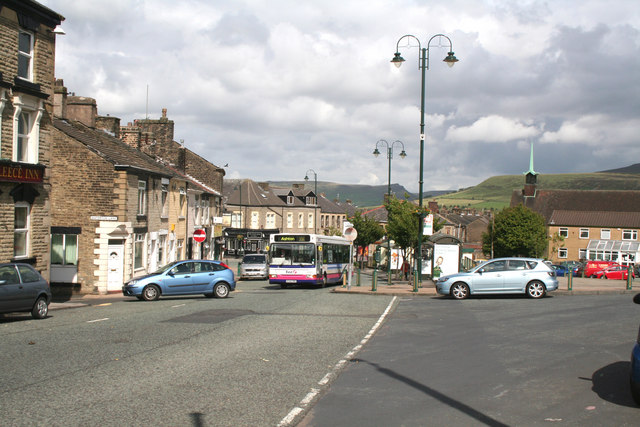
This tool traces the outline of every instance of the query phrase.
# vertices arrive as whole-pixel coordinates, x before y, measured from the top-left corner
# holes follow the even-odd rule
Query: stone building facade
[[[34,1],[26,0],[4,0],[0,5],[0,218],[4,226],[0,230],[0,262],[18,261],[32,264],[49,280],[50,218],[51,127],[53,108],[52,101],[55,66],[55,29],[65,18]]]
[[[98,120],[95,100],[84,97],[66,97],[66,90],[56,90],[56,112],[66,111],[67,117],[54,117],[51,185],[52,283],[76,283],[82,293],[96,292],[100,293],[119,292],[124,281],[132,277],[153,271],[167,262],[185,257],[184,242],[186,235],[186,208],[183,217],[175,206],[180,206],[180,188],[186,194],[187,180],[149,156],[125,144],[109,131],[97,128],[97,124],[112,124],[114,120]],[[63,83],[59,80],[57,85],[63,88]]]

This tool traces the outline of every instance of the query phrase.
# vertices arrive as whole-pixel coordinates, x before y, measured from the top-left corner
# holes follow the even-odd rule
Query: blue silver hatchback
[[[468,271],[440,277],[436,283],[437,294],[449,295],[456,299],[464,299],[470,295],[489,294],[515,294],[522,293],[532,298],[541,298],[549,291],[555,291],[558,287],[558,281],[554,270],[541,259],[533,258],[497,258],[482,263]]]
[[[141,300],[151,301],[156,300],[161,296],[169,296],[203,294],[208,297],[225,298],[234,290],[236,285],[233,271],[225,264],[219,261],[203,260],[187,260],[173,262],[164,266],[156,272],[143,276],[134,278],[125,283],[122,290],[124,296],[134,296]]]

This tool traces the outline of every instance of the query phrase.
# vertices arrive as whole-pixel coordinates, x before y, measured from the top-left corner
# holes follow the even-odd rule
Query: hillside
[[[492,177],[474,187],[430,199],[435,200],[441,205],[448,206],[472,207],[480,209],[500,209],[509,206],[513,190],[522,189],[524,185],[524,175],[508,175]],[[604,172],[577,174],[542,174],[538,176],[538,188],[545,189],[599,190],[640,190],[640,173],[630,171],[632,167],[622,169],[630,172]]]
[[[329,200],[338,200],[343,202],[350,201],[356,206],[363,208],[378,206],[382,204],[387,191],[387,185],[379,185],[375,186],[369,185],[345,184],[341,184],[330,182],[318,181],[318,192],[325,195]],[[268,181],[270,185],[278,187],[291,188],[293,184],[305,184],[305,188],[313,190],[314,186],[314,181],[305,182],[295,181]],[[403,199],[406,192],[411,199],[415,199],[419,196],[415,193],[409,193],[401,184],[391,184],[391,193]],[[239,179],[225,179],[225,187],[232,188],[238,185]],[[448,193],[446,191],[424,191],[425,198]]]

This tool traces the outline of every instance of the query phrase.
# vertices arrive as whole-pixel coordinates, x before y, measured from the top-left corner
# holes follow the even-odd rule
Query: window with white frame
[[[18,77],[32,82],[33,70],[33,62],[34,40],[33,34],[29,32],[21,30],[18,37]]]
[[[317,202],[317,198],[315,197],[310,196],[306,196],[305,201],[306,205],[316,205]]]
[[[144,254],[145,244],[144,246],[145,239],[145,235],[142,233],[136,233],[134,236],[134,269],[140,269],[144,268]]]
[[[39,136],[40,130],[40,123],[44,110],[44,105],[42,100],[28,95],[20,94],[13,97],[14,112],[13,113],[13,152],[12,157],[13,161],[27,163],[38,163]]]
[[[589,229],[587,228],[581,228],[579,232],[579,238],[582,239],[588,239],[589,237]]]
[[[622,233],[622,240],[637,240],[637,230],[623,230]]]
[[[558,233],[561,237],[567,238],[569,234],[568,229],[569,228],[564,227],[560,227]]]
[[[164,218],[168,217],[169,209],[169,205],[168,201],[169,197],[169,180],[164,178],[162,179],[161,190],[161,195],[162,211],[161,216]]]
[[[186,216],[187,202],[187,195],[186,190],[182,186],[179,190],[180,197],[179,201],[180,209],[179,217],[181,218],[185,218]]]
[[[297,224],[298,222],[298,228],[302,229],[304,226],[304,214],[302,213],[298,213],[298,219]]]
[[[600,234],[600,239],[604,240],[608,240],[611,239],[611,230],[609,229],[601,229]]]
[[[325,226],[325,215],[321,215],[321,225],[320,223],[321,228],[324,228]]]
[[[292,227],[293,229],[293,213],[289,212],[288,214],[287,212],[287,228],[291,229]]]
[[[276,218],[275,213],[267,213],[266,216],[266,228],[269,229],[275,229],[276,227]]]
[[[201,224],[204,225],[208,225],[209,211],[209,201],[208,197],[203,195],[202,197],[201,195],[201,209],[202,219]]]
[[[241,228],[242,220],[242,213],[238,211],[234,212],[232,212],[231,219],[231,226],[234,228]]]
[[[138,206],[137,215],[145,215],[146,211],[146,202],[147,198],[146,191],[147,186],[146,181],[140,180],[138,182]]]
[[[255,211],[252,211],[251,214],[251,229],[259,229],[259,212]]]
[[[166,262],[165,258],[166,256],[166,236],[164,235],[160,235],[158,239],[157,261],[157,265],[160,266],[164,265]]]
[[[15,204],[14,217],[14,257],[27,257],[29,253],[29,242],[30,220],[30,210],[31,208],[29,204],[25,202],[19,202]]]
[[[579,259],[582,260],[587,258],[587,249],[579,249]]]
[[[289,205],[293,205],[294,203],[294,196],[287,196],[287,204]]]
[[[181,260],[183,259],[183,255],[184,239],[178,239],[177,242],[177,260]]]
[[[195,194],[195,199],[194,203],[195,213],[195,223],[196,225],[200,225],[201,221],[201,208],[200,195]]]
[[[311,228],[315,228],[314,215],[313,213],[309,213],[308,216],[308,228],[313,229]]]
[[[51,264],[60,265],[77,265],[78,257],[78,234],[52,234],[51,239]]]
[[[567,248],[559,248],[558,251],[558,258],[562,259],[566,259],[568,256],[568,252]]]

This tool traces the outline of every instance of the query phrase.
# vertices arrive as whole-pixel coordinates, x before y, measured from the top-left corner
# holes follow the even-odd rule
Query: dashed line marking
[[[93,323],[105,321],[110,319],[108,318],[101,318],[103,319],[98,319],[87,321],[87,323]]]
[[[340,360],[318,383],[319,386],[326,386],[332,379],[336,377],[339,370],[343,368],[345,364],[355,356],[375,333],[387,316],[397,298],[395,295],[383,313],[362,341],[346,354],[345,358]],[[277,427],[290,427],[294,421],[320,393],[320,389],[316,388],[312,388],[310,392],[301,400],[299,404],[290,411],[280,422]]]

